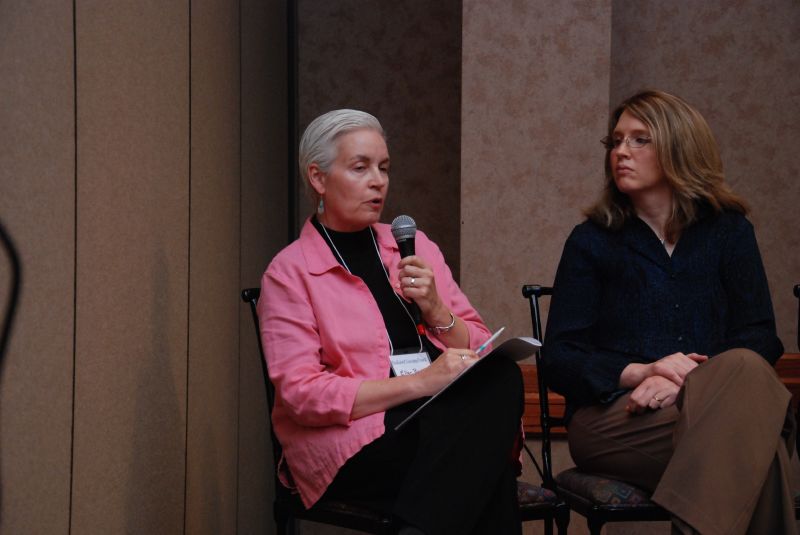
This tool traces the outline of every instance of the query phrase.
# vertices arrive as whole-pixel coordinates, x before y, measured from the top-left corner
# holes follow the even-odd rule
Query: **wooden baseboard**
[[[800,353],[785,353],[777,362],[775,368],[782,382],[792,394],[792,402],[793,412],[796,414],[800,400]]]
[[[523,363],[520,367],[522,372],[524,387],[525,410],[523,416],[523,427],[527,437],[541,436],[540,413],[540,400],[538,384],[537,366]],[[565,408],[565,399],[561,395],[551,392],[548,397],[548,401],[550,412],[554,417],[559,417],[563,416]],[[562,427],[551,428],[551,435],[555,437],[561,437],[566,436],[566,429]]]
[[[540,417],[540,410],[537,373],[536,365],[520,365],[523,375],[525,398],[525,411],[523,417],[523,426],[528,437],[535,437],[541,434]],[[775,368],[780,378],[792,395],[792,402],[793,412],[796,412],[800,401],[800,353],[785,353],[777,363]],[[551,415],[558,417],[563,416],[565,408],[565,401],[563,397],[554,393],[549,393],[548,400]],[[561,427],[552,429],[552,437],[566,437],[566,430]]]

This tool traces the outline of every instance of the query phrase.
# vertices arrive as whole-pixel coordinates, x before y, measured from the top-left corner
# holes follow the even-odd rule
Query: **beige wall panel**
[[[303,0],[298,2],[298,67],[299,135],[316,116],[336,108],[356,108],[375,114],[387,132],[391,159],[390,190],[382,221],[390,222],[398,214],[405,213],[413,217],[419,227],[438,243],[455,274],[459,276],[460,100],[461,32],[461,0],[370,2],[359,0]],[[309,204],[302,201],[300,217],[304,220],[312,213]]]
[[[284,2],[273,1],[243,0],[241,4],[242,82],[242,134],[241,263],[241,288],[259,286],[261,276],[270,258],[286,244],[288,235],[288,162],[287,57],[286,6]],[[266,395],[255,330],[248,307],[240,303],[239,457],[238,527],[240,533],[274,533],[274,525],[271,505],[274,498],[274,481]]]
[[[796,0],[745,0],[734,2],[722,0],[664,2],[645,0],[632,5],[623,1],[614,1],[613,60],[611,83],[612,105],[642,87],[656,87],[678,94],[697,107],[709,122],[720,144],[728,182],[752,204],[750,219],[754,224],[771,288],[780,337],[788,351],[796,351],[797,303],[791,288],[800,281],[800,236],[798,232],[797,209],[800,204],[800,169],[793,140],[800,132],[800,5]]]
[[[529,311],[521,295],[521,285],[526,282],[551,283],[568,233],[581,219],[580,208],[591,201],[601,185],[603,152],[599,140],[603,135],[607,112],[611,9],[609,0],[559,3],[465,0],[463,25],[461,239],[462,287],[492,329],[507,325],[507,335],[528,335],[531,331]]]
[[[240,183],[239,98],[239,15],[237,3],[220,0],[193,0],[191,15],[191,118],[190,281],[186,533],[216,535],[236,533],[238,375],[239,371],[239,220]]]
[[[23,281],[16,321],[0,374],[0,533],[66,534],[69,526],[70,448],[72,401],[74,290],[74,108],[72,7],[70,3],[0,2],[0,163],[0,217],[15,242],[22,260]],[[11,269],[4,249],[0,256],[0,306],[5,319]]]
[[[76,372],[72,533],[182,533],[184,512],[187,339],[189,127],[189,25],[188,4],[134,1],[109,3],[81,1],[77,3],[78,229]]]

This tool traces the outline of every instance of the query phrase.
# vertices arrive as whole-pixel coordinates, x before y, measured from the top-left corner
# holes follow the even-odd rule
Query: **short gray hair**
[[[376,131],[386,140],[386,135],[378,119],[372,115],[363,111],[348,109],[341,109],[331,111],[319,116],[310,123],[302,135],[299,145],[299,164],[300,176],[304,186],[308,188],[308,167],[315,162],[323,172],[328,172],[337,155],[336,141],[338,137],[350,132],[361,129],[368,129]]]

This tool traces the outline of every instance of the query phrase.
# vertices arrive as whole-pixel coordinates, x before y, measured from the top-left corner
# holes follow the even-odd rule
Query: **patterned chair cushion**
[[[542,487],[518,480],[517,483],[517,492],[519,504],[521,506],[541,504],[554,504],[558,502],[558,498],[554,492]]]
[[[623,482],[585,473],[573,468],[560,473],[555,478],[559,487],[570,493],[581,496],[590,501],[600,505],[619,506],[642,508],[656,506],[650,499],[650,494],[632,485]]]

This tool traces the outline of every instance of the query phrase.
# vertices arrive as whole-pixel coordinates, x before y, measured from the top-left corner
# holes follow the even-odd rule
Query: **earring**
[[[321,197],[319,201],[319,203],[317,207],[317,213],[320,214],[324,213],[324,199]]]

